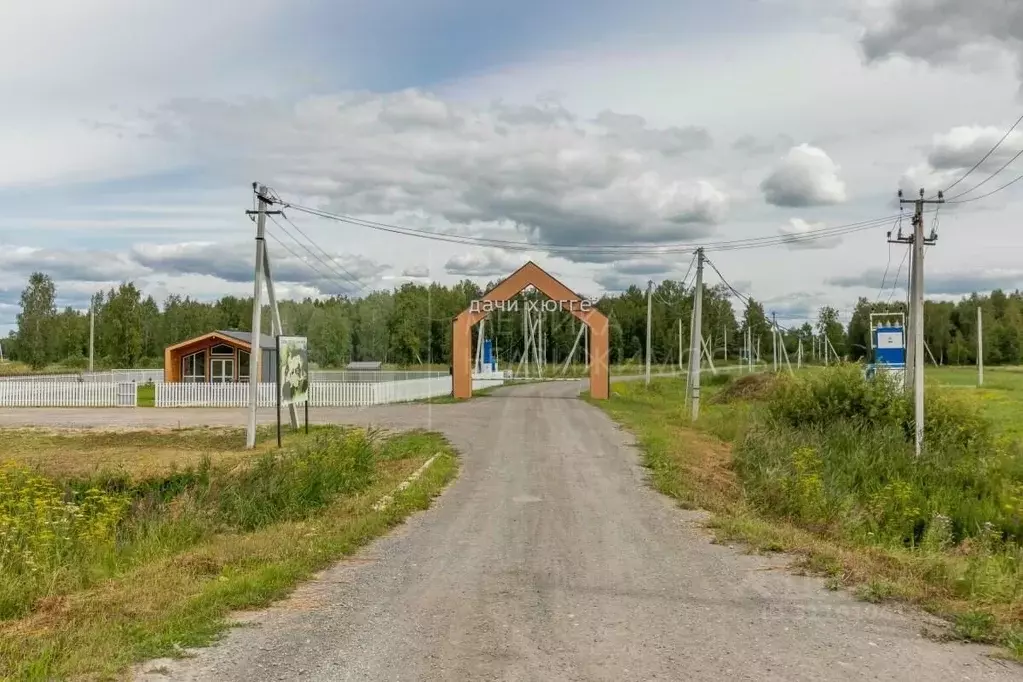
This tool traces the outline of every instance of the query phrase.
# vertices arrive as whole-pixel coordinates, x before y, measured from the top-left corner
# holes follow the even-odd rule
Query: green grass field
[[[828,589],[846,589],[869,601],[901,600],[913,603],[947,619],[948,628],[929,635],[1001,645],[1008,654],[1023,661],[1023,429],[1023,369],[987,368],[983,388],[976,387],[976,368],[928,367],[927,443],[921,460],[913,458],[910,400],[885,393],[879,384],[864,385],[856,367],[826,369],[808,368],[792,377],[764,374],[739,380],[708,374],[704,380],[699,421],[693,423],[685,401],[685,381],[675,378],[613,383],[611,400],[594,403],[637,436],[653,486],[685,507],[711,511],[710,526],[721,541],[739,541],[755,552],[789,552],[795,556],[794,570],[825,577]]]
[[[985,414],[999,432],[1018,440],[1023,440],[1023,367],[985,367],[983,387],[977,387],[978,375],[975,367],[938,367],[928,366],[925,375],[926,379],[940,386],[960,390],[980,403]]]

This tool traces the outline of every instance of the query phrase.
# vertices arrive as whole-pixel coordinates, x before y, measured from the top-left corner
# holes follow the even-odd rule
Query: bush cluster
[[[805,526],[888,544],[943,547],[982,537],[998,537],[1001,542],[1014,543],[1023,538],[1023,461],[1015,445],[994,438],[990,427],[974,403],[935,386],[928,389],[925,417],[925,448],[920,458],[914,456],[911,397],[883,378],[867,381],[856,366],[841,366],[812,374],[779,380],[735,451],[735,464],[750,501],[764,512],[788,518]]]
[[[361,430],[327,429],[293,449],[267,453],[253,461],[230,468],[211,463],[208,459],[198,466],[148,480],[134,481],[122,475],[102,476],[87,480],[55,481],[16,464],[0,465],[0,621],[24,614],[40,596],[77,589],[145,561],[178,552],[216,533],[249,531],[283,521],[304,519],[341,496],[358,492],[371,485],[377,454],[374,438]]]

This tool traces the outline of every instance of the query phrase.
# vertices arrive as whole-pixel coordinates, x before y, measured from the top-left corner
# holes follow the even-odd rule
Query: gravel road
[[[321,680],[480,681],[783,680],[1023,680],[1020,667],[988,658],[981,647],[936,643],[919,635],[925,617],[865,603],[824,589],[821,580],[788,575],[784,558],[753,557],[710,542],[697,513],[680,511],[648,486],[631,439],[596,409],[575,398],[580,382],[512,387],[466,404],[396,406],[371,410],[321,411],[319,417],[396,427],[429,425],[445,433],[463,455],[462,474],[432,508],[309,583],[280,605],[241,617],[255,627],[233,629],[219,645],[198,651],[193,659],[153,661],[139,668],[138,680]]]

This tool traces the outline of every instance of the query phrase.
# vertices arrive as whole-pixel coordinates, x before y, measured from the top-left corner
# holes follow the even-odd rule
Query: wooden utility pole
[[[889,242],[909,244],[912,246],[909,326],[910,342],[907,348],[907,378],[913,387],[915,422],[915,453],[918,457],[922,452],[924,412],[924,246],[936,244],[937,235],[933,232],[925,238],[923,227],[923,213],[925,204],[944,204],[943,192],[938,192],[937,199],[928,200],[924,198],[925,190],[920,188],[918,199],[904,199],[902,191],[898,192],[900,204],[913,204],[915,209],[913,219],[913,235],[909,237],[898,236],[894,241],[889,237]]]

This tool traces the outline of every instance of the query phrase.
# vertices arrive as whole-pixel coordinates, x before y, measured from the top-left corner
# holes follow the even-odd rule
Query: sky
[[[857,298],[905,298],[905,247],[886,243],[900,213],[896,193],[943,190],[973,167],[1023,113],[1023,4],[998,0],[580,0],[501,2],[490,0],[222,0],[217,1],[11,0],[0,29],[0,335],[13,328],[27,276],[37,270],[55,278],[59,305],[85,309],[92,294],[131,280],[160,303],[170,294],[208,299],[251,294],[255,227],[245,212],[253,207],[252,182],[265,184],[287,203],[380,224],[521,244],[515,250],[430,240],[323,218],[292,208],[268,223],[268,246],[280,297],[359,294],[412,281],[493,281],[532,259],[585,297],[687,274],[691,245],[787,235],[890,217],[870,228],[833,238],[740,249],[707,249],[707,256],[735,288],[760,300],[784,325],[812,317],[822,304],[849,314]],[[1023,284],[1023,182],[980,200],[944,206],[927,222],[940,236],[926,254],[926,295],[945,299]],[[948,194],[979,197],[1023,173],[1023,124],[982,164]]]

